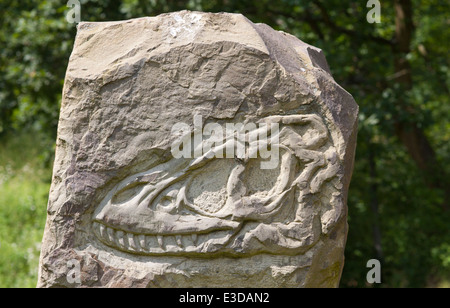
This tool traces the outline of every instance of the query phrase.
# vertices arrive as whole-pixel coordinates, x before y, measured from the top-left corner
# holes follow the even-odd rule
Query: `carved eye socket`
[[[251,197],[257,199],[263,199],[272,196],[276,191],[280,183],[281,162],[274,169],[265,169],[261,168],[261,163],[266,159],[257,158],[253,159],[249,159],[247,163],[241,162],[234,159],[216,159],[198,170],[192,177],[187,185],[186,194],[187,201],[195,208],[210,214],[214,214],[223,209],[227,202],[230,192],[228,191],[230,182],[235,182],[233,189],[237,189],[233,193],[242,197]],[[244,169],[236,178],[236,174],[231,179],[232,170],[236,168],[239,164],[244,164]]]
[[[261,169],[261,162],[265,160],[259,158],[257,159],[250,159],[247,164],[244,171],[242,178],[243,183],[246,189],[245,196],[252,196],[256,197],[263,198],[267,197],[272,194],[275,189],[277,185],[280,174],[280,167],[281,163],[278,163],[277,167],[272,169]]]

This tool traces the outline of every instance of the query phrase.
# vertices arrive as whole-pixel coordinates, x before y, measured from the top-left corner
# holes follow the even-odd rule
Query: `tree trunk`
[[[379,212],[378,188],[378,184],[376,181],[378,177],[377,173],[375,157],[375,146],[371,143],[369,143],[368,161],[369,165],[370,183],[369,187],[370,205],[372,213],[372,226],[373,232],[374,248],[376,252],[377,258],[381,263],[384,263],[384,259],[382,247],[382,239],[380,223]]]
[[[434,189],[443,189],[445,194],[444,200],[442,207],[447,211],[449,207],[448,202],[450,198],[450,194],[448,190],[449,184],[448,177],[444,174],[444,169],[440,167],[433,149],[428,139],[422,129],[414,122],[398,120],[395,125],[396,135],[404,145],[410,155],[421,171],[425,182],[428,187]],[[396,22],[395,42],[392,47],[394,54],[395,81],[401,85],[403,89],[408,90],[412,89],[413,83],[410,64],[407,59],[407,55],[410,51],[411,41],[414,33],[413,12],[411,0],[395,0],[394,3],[396,15],[395,24]],[[413,112],[412,107],[404,99],[400,99],[397,103],[403,105],[404,112]]]

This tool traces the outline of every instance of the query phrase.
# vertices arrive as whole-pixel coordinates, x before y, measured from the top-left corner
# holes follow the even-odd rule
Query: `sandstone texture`
[[[351,95],[334,81],[322,51],[287,33],[276,31],[264,24],[255,24],[239,14],[180,11],[163,15],[116,22],[87,22],[79,24],[74,49],[70,59],[64,85],[53,177],[48,206],[48,215],[41,252],[38,287],[337,287],[342,273],[347,232],[347,194],[352,172],[356,142],[358,108]],[[235,139],[204,132],[213,127],[215,133],[230,124],[247,125],[242,132],[244,150],[227,156],[226,147]],[[192,157],[174,157],[174,146]],[[184,123],[184,131],[173,129]],[[264,167],[272,159],[276,164]],[[187,149],[190,140],[194,146]]]

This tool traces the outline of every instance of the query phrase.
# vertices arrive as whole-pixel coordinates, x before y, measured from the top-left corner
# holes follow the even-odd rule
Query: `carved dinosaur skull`
[[[329,140],[328,131],[320,116],[313,114],[306,115],[274,116],[263,119],[268,123],[276,123],[282,127],[277,136],[278,144],[274,144],[274,135],[268,141],[272,147],[279,147],[280,160],[278,167],[271,170],[260,170],[261,157],[248,150],[244,159],[217,158],[206,154],[196,159],[173,159],[149,170],[132,175],[123,180],[110,191],[95,212],[93,218],[93,229],[98,238],[107,245],[123,251],[146,255],[208,254],[217,253],[238,255],[262,252],[284,251],[289,254],[305,250],[317,240],[321,232],[319,208],[310,212],[312,217],[304,217],[305,198],[314,198],[322,184],[335,176],[339,167],[337,155]],[[259,130],[252,134],[268,134]],[[217,146],[213,151],[223,150]]]

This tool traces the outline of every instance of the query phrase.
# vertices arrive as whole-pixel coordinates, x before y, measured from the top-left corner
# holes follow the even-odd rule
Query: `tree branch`
[[[355,30],[342,27],[338,25],[332,20],[325,7],[321,2],[317,0],[313,0],[314,5],[319,9],[322,18],[320,20],[332,30],[336,32],[342,33],[352,37],[358,37],[363,39],[373,41],[385,45],[393,47],[394,43],[393,40],[385,39],[387,38],[380,37],[370,34],[365,34]]]
[[[450,194],[448,188],[450,184],[449,178],[436,158],[436,154],[424,131],[414,122],[412,123],[398,118],[395,124],[396,134],[407,150],[419,169],[422,173],[424,181],[429,188],[444,190],[444,200],[441,205],[444,210],[449,210]],[[412,0],[395,0],[394,3],[396,15],[395,20],[396,28],[395,39],[395,45],[393,46],[394,58],[395,76],[394,80],[404,87],[405,91],[413,88],[413,81],[411,67],[406,55],[410,50],[411,42],[414,32]],[[411,107],[405,99],[399,99],[397,103],[407,112]]]

